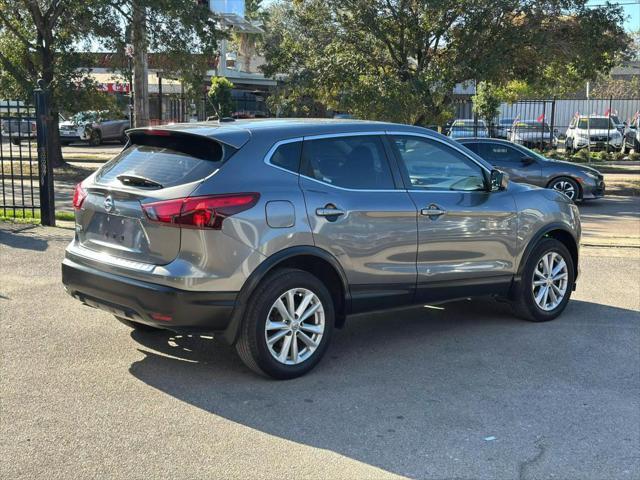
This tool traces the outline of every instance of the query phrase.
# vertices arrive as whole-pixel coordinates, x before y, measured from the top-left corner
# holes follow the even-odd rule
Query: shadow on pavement
[[[37,251],[43,251],[47,250],[48,242],[46,239],[34,236],[22,234],[24,231],[34,227],[27,226],[15,231],[0,229],[0,245],[4,245],[15,248],[32,250]]]
[[[456,476],[455,461],[471,462],[488,477],[510,477],[509,472],[525,467],[545,441],[560,448],[583,449],[586,456],[591,455],[590,439],[565,438],[578,422],[602,432],[608,428],[617,405],[607,395],[626,396],[633,358],[637,358],[639,312],[573,300],[561,318],[541,325],[513,318],[509,306],[491,301],[455,302],[438,309],[424,307],[348,318],[346,329],[337,332],[324,360],[307,376],[282,383],[253,375],[240,361],[232,348],[204,336],[181,336],[165,332],[131,333],[146,358],[131,365],[129,373],[147,384],[189,404],[261,432],[317,448],[326,449],[391,472],[416,478],[439,472],[442,477]],[[493,436],[501,442],[499,449],[490,443]],[[522,465],[514,465],[513,458],[521,457]],[[588,462],[575,460],[588,470]]]

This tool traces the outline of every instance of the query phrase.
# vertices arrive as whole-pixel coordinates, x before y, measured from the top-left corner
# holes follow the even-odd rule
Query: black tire
[[[137,331],[146,331],[151,332],[158,331],[162,330],[162,329],[145,324],[131,321],[127,319],[117,316],[115,316],[117,320],[131,328]]]
[[[21,144],[21,139],[19,138],[12,138],[11,141],[12,144],[18,146]]]
[[[67,146],[72,142],[68,141],[61,141],[61,145],[63,146]]]
[[[296,269],[280,269],[267,276],[255,290],[244,315],[239,338],[235,346],[240,357],[247,366],[256,373],[278,379],[291,379],[304,375],[316,366],[323,356],[329,345],[334,325],[335,314],[333,300],[326,286],[316,277],[308,272]],[[279,297],[289,290],[296,288],[304,288],[314,293],[318,298],[324,310],[324,330],[318,346],[308,358],[300,363],[291,365],[287,365],[276,360],[269,351],[265,334],[266,321],[272,307]]]
[[[521,280],[514,288],[511,299],[511,303],[517,315],[526,320],[536,322],[541,322],[553,320],[563,312],[567,305],[573,290],[573,286],[575,281],[575,267],[572,256],[566,246],[561,242],[553,238],[543,238],[532,250],[527,260],[523,271]],[[546,311],[538,306],[534,298],[533,283],[534,272],[544,255],[553,252],[561,256],[566,263],[567,267],[567,286],[565,295],[561,302],[552,310]]]
[[[579,186],[577,182],[573,179],[569,177],[557,177],[552,180],[547,186],[547,188],[552,189],[559,191],[567,196],[571,200],[574,202],[578,202],[581,197],[581,191]],[[573,190],[573,197],[568,194],[569,190],[564,191],[557,188],[555,186],[563,183],[569,184]]]
[[[89,145],[94,146],[98,146],[102,143],[102,139],[100,131],[92,129],[89,134]]]

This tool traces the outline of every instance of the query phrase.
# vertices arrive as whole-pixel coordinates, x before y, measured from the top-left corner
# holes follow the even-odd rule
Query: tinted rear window
[[[143,177],[167,187],[183,184],[203,179],[220,166],[220,161],[205,160],[177,151],[162,147],[142,145],[133,145],[122,152],[116,157],[105,165],[99,172],[96,178],[97,182],[104,184],[115,183],[122,184],[116,177],[123,175]]]

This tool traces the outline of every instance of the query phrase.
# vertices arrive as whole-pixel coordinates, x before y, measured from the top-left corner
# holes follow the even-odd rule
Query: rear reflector
[[[201,229],[210,229],[221,230],[223,219],[251,208],[258,202],[259,193],[240,193],[238,194],[215,195],[207,196],[191,197],[148,203],[142,205],[143,210],[150,221],[181,227]]]
[[[75,188],[73,199],[73,205],[74,209],[79,210],[82,206],[83,203],[87,196],[87,191],[83,188],[81,183],[78,183]]]
[[[172,317],[168,315],[153,312],[150,315],[153,320],[160,321],[171,321],[172,319]]]

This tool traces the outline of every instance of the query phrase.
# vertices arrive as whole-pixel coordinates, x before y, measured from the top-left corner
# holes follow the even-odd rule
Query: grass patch
[[[30,210],[25,210],[25,211],[16,209],[15,212],[11,209],[0,209],[0,221],[7,221],[17,223],[40,223],[40,213],[37,208],[34,213]],[[75,217],[73,212],[60,211],[55,213],[55,219],[62,221],[74,221]]]

